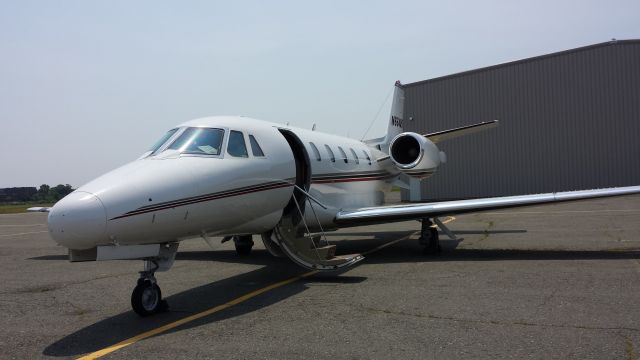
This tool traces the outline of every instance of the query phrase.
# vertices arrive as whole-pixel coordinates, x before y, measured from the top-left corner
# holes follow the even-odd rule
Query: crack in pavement
[[[542,311],[546,308],[548,303],[553,299],[560,290],[559,288],[552,290],[552,293],[544,297],[544,298],[541,304],[536,307],[541,311]]]
[[[127,275],[132,275],[128,271],[127,273],[115,274],[100,276],[90,279],[73,282],[56,283],[50,284],[45,284],[36,286],[28,287],[21,288],[14,291],[0,292],[0,295],[12,295],[28,293],[42,293],[56,290],[71,286],[83,284],[103,279],[121,277]]]
[[[72,282],[54,283],[21,288],[11,291],[0,292],[0,295],[16,295],[28,293],[42,293],[62,289],[71,286],[79,285],[95,281],[111,278],[115,278],[134,275],[136,272],[126,272],[115,274],[104,275],[89,279]],[[172,267],[172,270],[180,269],[189,265],[187,264],[177,264]],[[208,265],[204,264],[198,267],[208,267]],[[137,277],[133,276],[134,280],[137,280]]]
[[[460,318],[444,316],[440,316],[429,314],[414,313],[369,307],[361,306],[355,306],[370,312],[406,316],[429,319],[436,320],[442,320],[466,323],[474,323],[492,325],[512,325],[538,327],[563,328],[570,329],[591,330],[619,331],[623,330],[636,332],[640,332],[640,328],[616,327],[605,327],[581,325],[546,324],[542,323],[537,323],[522,321],[509,321],[487,320]]]
[[[35,286],[25,287],[11,291],[4,291],[0,292],[0,295],[12,295],[28,293],[42,293],[62,289],[69,286],[79,285],[99,280],[111,278],[116,278],[126,276],[133,276],[132,282],[138,278],[134,275],[138,273],[136,272],[130,271],[121,273],[104,275],[89,279],[72,282],[66,282],[46,284]],[[188,264],[175,264],[172,268],[172,270],[179,269],[188,266]],[[201,265],[201,267],[205,267],[207,265]]]

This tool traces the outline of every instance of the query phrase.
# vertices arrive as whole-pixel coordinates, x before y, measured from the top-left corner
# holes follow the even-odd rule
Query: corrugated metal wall
[[[494,119],[502,121],[497,129],[444,142],[439,145],[449,158],[434,176],[422,182],[422,199],[447,199],[496,196],[597,188],[640,184],[640,40],[606,43],[406,85],[405,90],[405,131],[427,133]]]

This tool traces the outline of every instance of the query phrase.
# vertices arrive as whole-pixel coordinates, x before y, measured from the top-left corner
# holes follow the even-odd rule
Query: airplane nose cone
[[[106,212],[101,200],[91,193],[79,191],[75,191],[65,197],[53,206],[48,217],[48,223],[49,231],[53,239],[59,244],[68,248],[78,250],[91,248],[95,246],[97,242],[105,236],[106,228]]]

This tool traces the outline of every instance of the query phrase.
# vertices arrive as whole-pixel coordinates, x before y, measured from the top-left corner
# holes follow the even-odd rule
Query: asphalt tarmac
[[[417,242],[418,221],[354,228],[328,234],[329,240],[337,244],[339,253],[367,252],[374,249],[359,266],[339,274],[327,275],[309,274],[286,259],[270,257],[258,240],[250,257],[237,257],[230,242],[211,249],[201,240],[182,242],[173,270],[156,275],[171,310],[145,319],[130,311],[130,296],[143,262],[139,261],[68,263],[65,249],[56,246],[47,233],[46,214],[36,213],[0,216],[0,358],[74,358],[104,350],[105,358],[167,358],[282,359],[316,358],[327,359],[450,359],[454,358],[637,359],[640,349],[640,195],[463,215],[448,219],[448,226],[464,239],[458,243],[441,234],[443,251],[439,256],[424,256]]]

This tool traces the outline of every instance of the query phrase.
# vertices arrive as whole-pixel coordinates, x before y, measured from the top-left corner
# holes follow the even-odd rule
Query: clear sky
[[[640,38],[640,1],[408,1],[84,1],[0,1],[0,187],[68,183],[76,187],[140,155],[169,128],[188,119],[210,115],[242,115],[309,128],[316,122],[317,130],[360,138],[391,90],[395,79],[407,83],[490,65],[610,40]],[[385,131],[389,105],[387,101],[367,137],[380,136]]]

